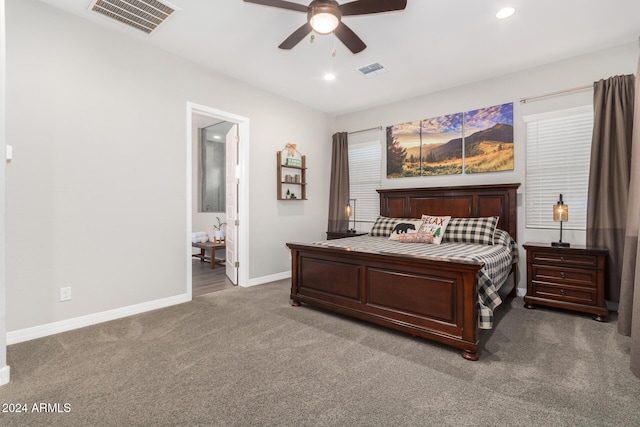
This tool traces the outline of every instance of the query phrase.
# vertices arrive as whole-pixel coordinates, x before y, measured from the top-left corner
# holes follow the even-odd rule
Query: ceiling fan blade
[[[393,11],[402,10],[406,8],[407,0],[360,0],[340,5],[342,16],[348,16],[369,14]]]
[[[366,44],[346,25],[342,21],[334,31],[334,33],[343,44],[350,50],[355,54],[360,52],[366,48]]]
[[[292,10],[296,11],[305,12],[305,14],[308,10],[308,6],[300,4],[282,0],[243,0],[246,2],[268,6],[284,9]]]
[[[301,41],[307,35],[312,31],[311,25],[307,22],[295,31],[277,47],[281,49],[291,49]]]

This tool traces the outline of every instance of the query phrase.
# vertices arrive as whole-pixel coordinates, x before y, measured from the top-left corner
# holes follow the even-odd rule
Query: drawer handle
[[[561,272],[560,275],[561,278],[566,278],[566,274],[563,272]]]
[[[563,263],[565,260],[564,255],[563,257],[562,255],[560,259]]]
[[[561,289],[560,292],[560,294],[564,296],[565,294],[566,296],[566,291],[563,289]]]

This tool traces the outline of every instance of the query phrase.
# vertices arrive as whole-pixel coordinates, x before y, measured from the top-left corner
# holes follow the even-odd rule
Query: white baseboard
[[[7,384],[10,380],[10,366],[6,366],[1,369],[0,370],[0,386]]]
[[[250,279],[247,285],[242,285],[240,286],[249,287],[259,285],[276,281],[286,279],[291,277],[291,271],[283,272],[271,275]]]
[[[14,344],[59,333],[125,317],[141,313],[187,302],[191,300],[186,293],[180,295],[147,302],[102,312],[47,324],[10,332],[7,333],[7,345]]]

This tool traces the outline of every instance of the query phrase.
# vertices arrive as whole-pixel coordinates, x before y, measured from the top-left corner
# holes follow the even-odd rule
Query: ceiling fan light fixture
[[[341,13],[339,8],[335,2],[324,2],[319,1],[311,3],[308,14],[309,19],[309,23],[315,32],[319,34],[328,34],[334,31],[339,25],[341,17]]]
[[[341,4],[334,0],[312,0],[308,6],[299,3],[286,0],[243,0],[246,2],[299,12],[306,12],[307,16],[306,22],[286,38],[277,48],[290,50],[305,38],[312,32],[322,35],[333,33],[337,39],[341,42],[354,54],[361,52],[367,47],[360,37],[347,25],[341,21],[343,16],[347,17],[405,10],[408,0],[356,0]],[[335,56],[335,47],[331,55]],[[315,35],[311,35],[312,41]]]

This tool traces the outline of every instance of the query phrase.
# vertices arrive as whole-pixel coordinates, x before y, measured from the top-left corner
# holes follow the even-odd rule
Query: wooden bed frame
[[[483,263],[462,261],[432,260],[414,256],[374,253],[359,253],[343,248],[324,247],[306,244],[288,243],[292,257],[292,274],[291,299],[294,306],[304,303],[446,344],[463,350],[463,358],[477,361],[479,338],[477,302],[478,298],[476,277]],[[473,217],[500,216],[498,227],[507,231],[517,241],[517,223],[516,192],[520,184],[493,185],[379,190],[380,198],[380,215],[389,217],[420,218],[423,213],[456,217]],[[514,294],[517,281],[515,264],[508,279],[501,289],[500,295]]]

